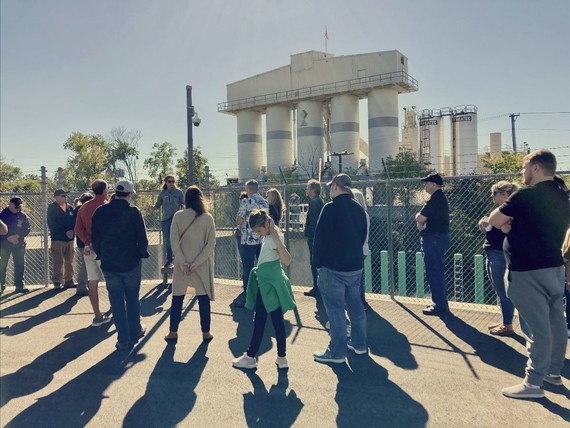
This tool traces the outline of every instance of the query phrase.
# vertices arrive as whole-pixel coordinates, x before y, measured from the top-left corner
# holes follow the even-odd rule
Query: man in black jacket
[[[50,232],[51,240],[51,246],[50,250],[52,259],[52,277],[54,288],[62,288],[62,282],[64,288],[70,287],[74,286],[73,278],[74,272],[73,264],[74,256],[74,247],[73,242],[74,236],[75,217],[73,207],[67,201],[67,192],[61,189],[54,191],[54,202],[48,206],[47,215],[47,221]]]
[[[318,220],[324,204],[324,202],[321,197],[321,184],[316,180],[312,179],[308,181],[306,189],[306,194],[309,199],[309,205],[307,213],[306,222],[304,228],[304,234],[307,238],[307,242],[309,250],[310,263],[313,280],[313,285],[312,289],[304,293],[305,296],[316,297],[319,293],[318,285],[317,281],[318,277],[318,272],[313,262],[312,257],[315,232]]]
[[[367,234],[367,223],[364,209],[354,200],[351,188],[351,178],[345,174],[337,174],[329,184],[332,201],[324,206],[317,224],[313,248],[313,263],[319,269],[318,284],[330,323],[330,343],[326,350],[313,353],[315,361],[327,363],[345,363],[347,348],[358,354],[367,354],[366,318],[360,294],[360,285],[364,259],[362,250]],[[348,311],[352,329],[351,341],[347,341],[345,307]]]
[[[141,259],[148,257],[148,242],[144,220],[139,209],[130,205],[130,198],[134,191],[133,185],[128,181],[121,181],[116,184],[115,198],[109,203],[101,206],[95,211],[92,220],[92,246],[101,262],[101,268],[105,278],[115,326],[118,334],[117,349],[130,349],[145,333],[145,327],[140,324],[140,307],[139,296],[141,280]]]

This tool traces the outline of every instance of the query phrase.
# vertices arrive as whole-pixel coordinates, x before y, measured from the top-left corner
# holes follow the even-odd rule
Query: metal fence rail
[[[370,219],[369,242],[371,253],[365,262],[366,284],[367,292],[396,296],[429,297],[429,286],[426,281],[418,231],[415,226],[415,215],[428,198],[419,179],[377,180],[356,180],[352,182],[366,197]],[[446,256],[446,283],[450,300],[476,304],[496,304],[496,295],[484,270],[483,245],[484,236],[477,227],[478,220],[493,209],[490,188],[498,180],[520,181],[519,175],[498,175],[446,177],[444,190],[449,200],[451,244]],[[208,196],[216,223],[217,237],[215,260],[215,277],[225,284],[241,285],[241,264],[234,234],[236,216],[242,185],[209,188]],[[27,240],[25,279],[27,284],[50,284],[51,270],[47,225],[45,215],[48,203],[52,201],[51,195],[41,194],[20,194],[24,201],[24,210],[31,219],[32,231]],[[285,234],[286,243],[293,257],[292,265],[287,269],[293,285],[310,287],[312,283],[308,249],[303,232],[307,203],[304,183],[272,186],[278,188],[286,203],[293,192],[302,196],[300,213],[291,213],[288,203],[280,225]],[[134,202],[143,212],[148,232],[150,258],[143,261],[143,279],[162,281],[160,269],[164,262],[159,210],[154,211],[147,208],[156,201],[159,191],[139,191]],[[13,194],[0,194],[0,206],[6,206]],[[7,285],[12,285],[13,268],[11,260],[8,269]],[[236,287],[226,287],[216,292],[236,293]],[[270,186],[263,185],[260,189],[262,196]],[[561,177],[570,178],[570,172],[562,172]],[[328,194],[322,194],[325,200],[329,200]],[[70,194],[71,200],[79,194]],[[76,251],[76,266],[79,260]],[[323,193],[329,190],[323,186]]]

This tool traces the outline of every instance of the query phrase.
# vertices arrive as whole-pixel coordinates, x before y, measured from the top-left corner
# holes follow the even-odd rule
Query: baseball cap
[[[333,177],[331,181],[327,183],[327,186],[331,186],[333,183],[346,188],[350,188],[352,184],[351,179],[347,174],[341,173]]]
[[[116,191],[118,191],[126,193],[136,193],[133,185],[130,181],[124,180],[125,181],[120,181],[116,183],[115,188]]]
[[[441,186],[443,185],[443,179],[440,175],[436,173],[432,173],[421,179],[422,182],[431,182]]]
[[[61,196],[67,196],[68,194],[68,192],[67,192],[62,189],[59,189],[54,192],[54,197]]]
[[[15,206],[19,206],[22,205],[23,201],[21,198],[21,197],[16,196],[16,197],[11,198],[9,202],[15,205]]]

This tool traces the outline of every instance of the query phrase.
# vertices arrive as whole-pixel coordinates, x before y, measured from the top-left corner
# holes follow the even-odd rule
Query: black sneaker
[[[22,286],[20,287],[16,287],[15,292],[18,293],[23,293],[21,294],[29,293],[30,291],[30,290]]]
[[[310,297],[317,297],[319,294],[320,293],[318,287],[313,287],[312,289],[306,292],[304,292],[304,295]]]
[[[0,288],[0,294],[1,294],[5,291],[6,287],[5,285],[1,285]]]
[[[76,284],[72,281],[66,281],[63,285],[64,288],[75,288],[76,286]]]
[[[58,282],[54,282],[53,287],[54,285],[54,289],[59,289],[63,288],[62,284]]]

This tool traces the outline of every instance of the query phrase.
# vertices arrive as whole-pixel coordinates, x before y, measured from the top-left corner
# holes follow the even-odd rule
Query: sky
[[[51,176],[58,167],[64,167],[71,154],[62,147],[72,132],[107,135],[116,126],[140,131],[143,136],[139,144],[141,161],[150,155],[153,144],[169,140],[181,155],[187,144],[186,111],[186,84],[193,87],[193,103],[202,121],[199,128],[194,128],[194,144],[202,148],[214,177],[237,176],[236,117],[217,112],[217,104],[226,100],[226,84],[291,63],[290,55],[312,50],[325,51],[324,28],[328,30],[328,52],[340,56],[397,49],[409,58],[409,74],[419,81],[419,92],[399,96],[402,123],[403,107],[416,106],[420,110],[469,104],[478,106],[479,151],[488,150],[490,132],[501,132],[503,147],[512,146],[510,113],[521,113],[516,122],[516,138],[519,148],[525,141],[531,149],[550,148],[557,156],[560,170],[570,170],[570,24],[570,0],[482,0],[478,1],[426,0],[291,0],[284,2],[273,0],[120,0],[0,0],[0,156],[26,173],[37,174],[43,164]]]

